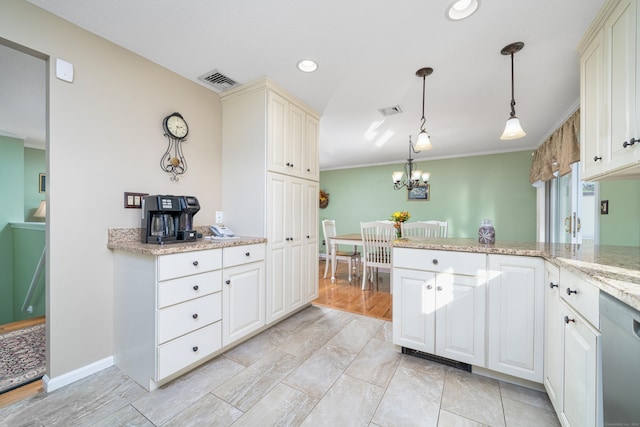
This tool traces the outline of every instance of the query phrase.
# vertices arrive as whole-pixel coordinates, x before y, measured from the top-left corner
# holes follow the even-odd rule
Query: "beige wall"
[[[220,154],[221,150],[221,105],[217,94],[62,20],[22,0],[0,0],[0,38],[36,51],[48,58],[49,114],[47,152],[48,171],[47,300],[49,359],[47,376],[51,379],[112,356],[113,349],[113,292],[112,253],[106,247],[108,227],[138,227],[140,211],[123,209],[123,191],[169,194],[188,194],[197,196],[203,209],[195,217],[195,225],[214,223],[214,210],[221,210]],[[188,122],[191,131],[183,149],[189,166],[188,172],[175,184],[158,166],[167,143],[162,131],[162,118],[175,111],[181,112]],[[75,79],[72,84],[55,78],[55,58],[61,58],[74,64]]]

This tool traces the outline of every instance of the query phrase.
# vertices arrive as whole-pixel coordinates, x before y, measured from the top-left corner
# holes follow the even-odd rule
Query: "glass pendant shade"
[[[422,131],[419,133],[417,141],[415,147],[414,146],[415,151],[423,151],[432,149],[432,147],[429,134],[424,130],[420,130]]]
[[[403,172],[401,171],[396,171],[392,173],[392,178],[394,182],[394,183],[398,183],[402,180],[403,174]]]
[[[428,172],[424,172],[422,175],[422,180],[426,183],[428,182],[430,177],[430,173]]]
[[[500,138],[502,140],[511,140],[520,138],[525,136],[526,134],[522,128],[519,119],[515,116],[508,118],[506,123],[504,131]]]

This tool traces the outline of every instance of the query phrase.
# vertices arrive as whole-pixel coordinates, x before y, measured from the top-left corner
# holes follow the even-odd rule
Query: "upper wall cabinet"
[[[640,178],[640,120],[637,116],[637,111],[640,107],[640,87],[638,80],[640,73],[637,62],[640,58],[640,48],[638,26],[639,11],[636,0],[609,0],[596,18],[578,46],[580,55],[581,129],[581,154],[582,180],[594,180]]]

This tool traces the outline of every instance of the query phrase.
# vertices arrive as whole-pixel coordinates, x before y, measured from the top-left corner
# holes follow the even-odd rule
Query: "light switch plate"
[[[600,203],[600,214],[603,215],[608,215],[609,205],[609,201],[607,200],[602,200]]]
[[[124,208],[133,209],[141,209],[142,198],[149,193],[140,193],[128,192],[124,192]]]

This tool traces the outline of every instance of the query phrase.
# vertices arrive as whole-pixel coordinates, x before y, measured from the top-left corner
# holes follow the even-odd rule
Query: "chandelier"
[[[404,172],[400,171],[396,171],[392,173],[392,178],[394,182],[394,188],[396,191],[405,187],[409,190],[419,187],[427,185],[431,174],[414,168],[416,167],[413,163],[412,152],[417,153],[421,151],[414,148],[411,140],[411,136],[409,136],[409,157],[404,165]]]

